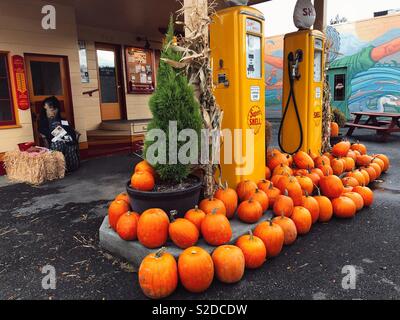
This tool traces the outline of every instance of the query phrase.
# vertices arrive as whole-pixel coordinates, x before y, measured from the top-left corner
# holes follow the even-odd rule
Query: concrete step
[[[100,137],[129,137],[132,135],[131,132],[130,128],[127,130],[101,130],[103,129],[93,130],[87,131],[87,135],[89,139],[90,138],[95,137],[93,138]]]
[[[122,120],[104,121],[100,124],[98,129],[103,130],[116,131],[120,131],[131,130],[131,126],[143,125],[147,124],[150,120],[148,119],[145,119],[141,120]]]

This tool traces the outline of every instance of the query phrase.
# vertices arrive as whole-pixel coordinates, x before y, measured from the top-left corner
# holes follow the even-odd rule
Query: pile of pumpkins
[[[178,247],[185,250],[180,254],[177,263],[174,257],[163,248],[147,256],[142,262],[138,272],[140,285],[145,295],[153,299],[163,298],[173,293],[177,286],[179,279],[184,288],[191,292],[198,293],[205,291],[211,284],[215,276],[223,283],[234,283],[240,281],[244,274],[245,268],[253,269],[261,267],[267,258],[278,256],[285,245],[292,245],[299,235],[307,235],[315,222],[329,222],[333,216],[340,218],[352,218],[363,208],[372,205],[374,198],[373,191],[367,186],[389,169],[390,163],[386,154],[368,155],[365,145],[358,143],[352,144],[348,141],[342,141],[335,145],[330,153],[318,155],[300,151],[293,156],[274,150],[268,151],[265,179],[258,181],[242,181],[235,190],[226,185],[220,185],[213,197],[201,201],[199,205],[187,212],[184,217],[175,219],[176,212],[171,212],[170,217],[163,210],[156,208],[147,210],[140,215],[129,211],[129,197],[125,194],[119,194],[109,207],[109,223],[122,239],[129,241],[138,239],[141,244],[152,249],[163,247],[169,238]],[[247,224],[256,224],[268,209],[272,210],[275,217],[269,221],[259,223],[252,232],[239,238],[235,245],[228,245],[232,237],[232,231],[229,219],[236,217]],[[144,161],[136,166],[133,178],[144,171],[153,174],[151,166]],[[212,255],[196,245],[200,236],[210,245],[216,247]]]

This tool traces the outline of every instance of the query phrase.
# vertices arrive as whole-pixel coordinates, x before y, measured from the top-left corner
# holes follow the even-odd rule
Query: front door
[[[112,120],[119,120],[123,119],[123,112],[122,103],[123,97],[121,75],[122,75],[121,58],[121,54],[120,47],[118,46],[102,44],[96,44],[96,49],[98,72],[100,99],[100,103],[101,117],[103,121]]]
[[[70,126],[74,126],[74,120],[73,111],[70,93],[70,83],[68,63],[67,57],[42,55],[26,54],[25,56],[25,60],[31,105],[31,111],[35,143],[40,145],[41,141],[38,129],[40,112],[41,110],[43,101],[50,96],[54,96],[60,101],[61,107],[61,117],[69,122]]]

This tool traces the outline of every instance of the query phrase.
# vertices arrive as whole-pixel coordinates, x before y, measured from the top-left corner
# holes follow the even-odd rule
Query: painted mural
[[[341,110],[349,117],[351,112],[362,111],[385,112],[400,112],[400,14],[352,23],[328,27],[327,35],[333,46],[329,58],[330,63],[329,80],[331,85],[333,97],[332,105]],[[275,60],[278,58],[282,61],[283,51],[282,37],[266,38],[266,55],[265,59],[267,74],[266,86],[267,108],[277,109],[281,105],[282,89],[282,62],[280,66]],[[340,89],[344,89],[343,96],[340,96]],[[342,84],[338,79],[345,79]],[[335,85],[337,90],[335,99]]]

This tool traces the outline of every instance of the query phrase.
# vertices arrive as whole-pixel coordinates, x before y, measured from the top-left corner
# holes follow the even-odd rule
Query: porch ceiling
[[[162,38],[158,28],[166,28],[170,13],[176,11],[180,5],[177,0],[111,0],[51,0],[47,2],[56,4],[71,5],[75,7],[77,20],[78,24],[83,25],[114,30],[134,33],[140,36],[145,36],[155,38]],[[250,0],[250,4],[255,4],[265,2],[271,0]],[[220,7],[226,6],[224,0],[217,0]]]

